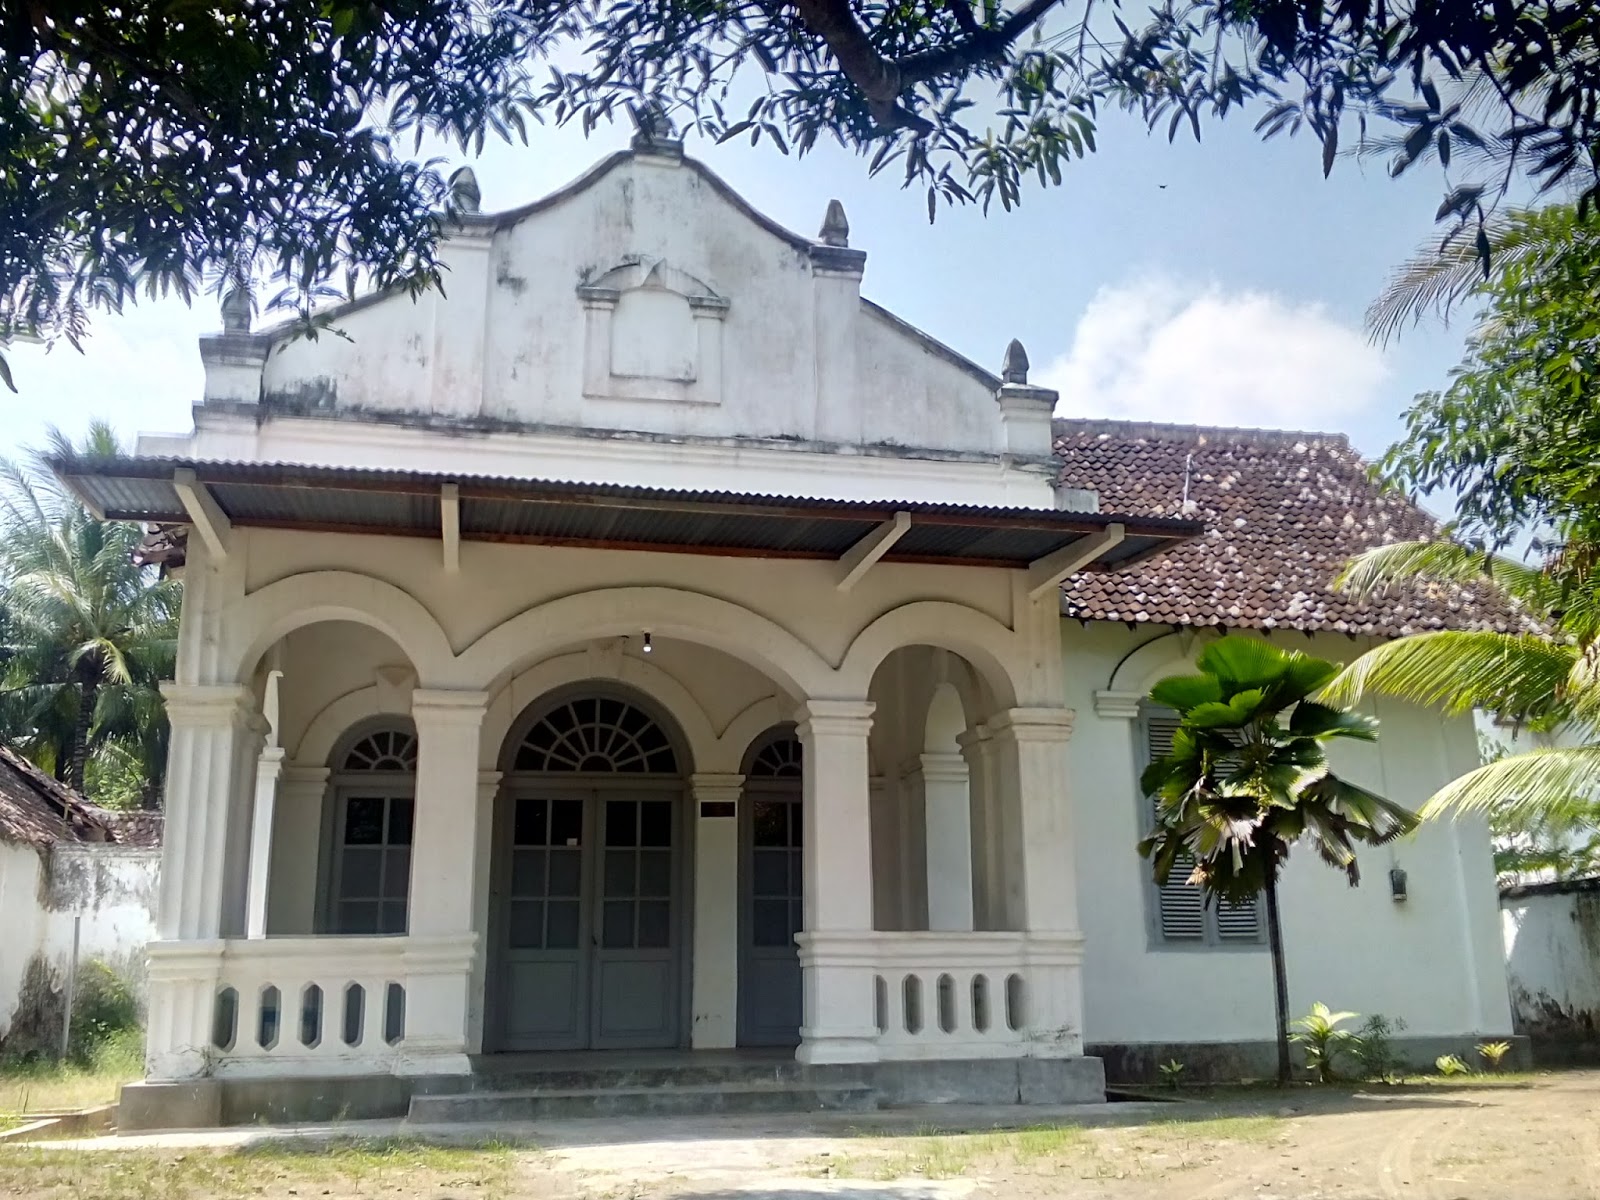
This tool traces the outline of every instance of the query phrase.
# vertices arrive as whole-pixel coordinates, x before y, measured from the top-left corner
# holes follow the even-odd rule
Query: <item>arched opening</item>
[[[876,705],[872,734],[872,759],[879,766],[871,788],[875,927],[881,930],[925,930],[957,932],[1004,927],[987,895],[1001,849],[995,786],[981,751],[981,723],[993,710],[992,688],[968,660],[953,651],[930,645],[903,646],[886,655],[872,677],[869,695]]]
[[[323,843],[327,847],[318,932],[341,935],[399,935],[407,932],[418,743],[409,719],[385,715],[365,720],[344,735],[331,760]]]
[[[594,681],[560,689],[532,703],[512,725],[501,751],[502,782],[495,807],[491,871],[489,1044],[500,1051],[675,1047],[686,1042],[688,921],[685,881],[688,873],[685,783],[692,766],[683,738],[672,719],[643,695],[617,683]]]
[[[803,877],[805,834],[803,823],[803,754],[795,726],[786,722],[768,730],[752,741],[743,759],[744,795],[740,810],[740,880],[738,1041],[745,1046],[797,1045],[802,1014],[801,971],[795,937],[803,927]]]

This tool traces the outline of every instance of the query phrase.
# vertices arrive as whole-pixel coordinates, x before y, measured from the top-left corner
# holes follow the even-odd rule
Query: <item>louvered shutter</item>
[[[1252,942],[1261,940],[1261,922],[1258,897],[1240,906],[1220,901],[1208,916],[1203,891],[1186,883],[1194,864],[1190,856],[1181,853],[1176,859],[1166,885],[1158,889],[1158,920],[1161,939],[1175,941],[1202,941],[1211,940],[1230,942]],[[1173,736],[1180,723],[1175,715],[1147,715],[1145,719],[1147,761],[1153,761],[1171,751]],[[1156,801],[1151,799],[1151,816],[1154,821]]]
[[[1200,889],[1187,883],[1195,861],[1187,854],[1180,853],[1175,860],[1167,882],[1157,889],[1157,913],[1160,936],[1163,940],[1186,941],[1203,941],[1206,933],[1204,897]],[[1171,752],[1174,734],[1179,724],[1177,717],[1148,715],[1145,720],[1147,761],[1153,761]],[[1155,817],[1156,799],[1149,799],[1152,823]]]

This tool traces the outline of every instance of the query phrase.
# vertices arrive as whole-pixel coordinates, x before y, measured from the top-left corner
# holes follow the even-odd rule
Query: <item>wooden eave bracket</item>
[[[841,592],[849,592],[861,579],[904,535],[911,528],[911,513],[899,510],[890,520],[884,522],[857,542],[839,559],[840,574],[835,588]]]
[[[444,483],[440,489],[441,534],[444,570],[455,574],[460,569],[460,508],[459,485],[455,483]]]
[[[192,526],[204,542],[212,557],[220,561],[227,557],[232,525],[230,520],[217,503],[207,487],[198,481],[194,471],[188,468],[177,468],[173,478],[174,487]]]
[[[1028,568],[1027,585],[1030,598],[1035,600],[1062,583],[1064,579],[1082,569],[1108,550],[1121,543],[1126,537],[1125,525],[1111,522],[1103,531],[1080,538],[1056,551],[1033,561]]]

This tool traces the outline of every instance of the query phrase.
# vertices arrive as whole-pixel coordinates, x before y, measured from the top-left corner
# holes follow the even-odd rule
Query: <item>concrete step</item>
[[[676,1080],[664,1085],[552,1087],[512,1091],[471,1091],[441,1094],[413,1094],[407,1121],[416,1124],[470,1123],[501,1123],[587,1117],[836,1111],[867,1111],[877,1108],[876,1090],[862,1083],[838,1082],[818,1084],[787,1080],[748,1080],[686,1083]]]
[[[415,1082],[415,1093],[434,1094],[469,1092],[508,1093],[613,1089],[640,1089],[736,1083],[771,1084],[794,1083],[803,1079],[803,1067],[791,1058],[774,1059],[769,1062],[678,1062],[662,1064],[620,1064],[613,1066],[534,1065],[480,1068],[468,1076],[418,1077]]]

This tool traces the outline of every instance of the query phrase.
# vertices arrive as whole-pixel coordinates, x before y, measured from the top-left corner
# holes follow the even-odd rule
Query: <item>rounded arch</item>
[[[719,739],[718,752],[720,766],[705,770],[722,770],[731,773],[741,770],[746,753],[755,740],[776,726],[794,723],[796,703],[781,696],[770,696],[755,702],[737,715],[727,726]]]
[[[671,751],[673,761],[671,771],[656,771],[646,764],[646,773],[665,774],[686,778],[696,770],[695,762],[682,729],[671,713],[642,691],[614,680],[592,679],[560,687],[533,700],[512,723],[499,750],[497,764],[504,775],[515,774],[518,752],[531,731],[553,713],[575,703],[592,699],[615,701],[638,712],[660,732]]]
[[[800,742],[794,722],[781,722],[767,728],[752,739],[746,748],[740,762],[740,773],[750,780],[799,782],[801,778],[801,755]]]
[[[1156,682],[1170,675],[1192,673],[1196,670],[1194,659],[1208,637],[1193,630],[1179,630],[1157,636],[1135,647],[1114,667],[1106,686],[1107,691],[1144,697]]]
[[[480,738],[480,770],[496,771],[510,730],[535,702],[554,692],[593,682],[621,684],[654,701],[659,708],[671,714],[697,770],[714,770],[719,756],[718,740],[704,708],[676,677],[658,665],[624,655],[604,666],[585,650],[552,657],[529,668],[507,681],[489,704]]]
[[[574,644],[648,630],[658,637],[673,637],[719,649],[763,672],[794,697],[830,694],[835,674],[814,650],[785,628],[743,606],[705,594],[669,587],[629,586],[577,593],[528,609],[484,634],[460,655],[454,668],[463,685],[496,690],[520,665],[552,655]]]
[[[238,632],[229,638],[220,663],[223,675],[247,683],[258,661],[274,643],[297,628],[328,621],[351,621],[371,627],[388,636],[408,658],[420,681],[436,686],[450,675],[453,657],[449,642],[439,622],[419,601],[395,585],[364,575],[340,571],[317,571],[288,576],[265,586],[245,597],[225,627]]]
[[[331,762],[335,746],[348,730],[358,722],[386,714],[410,720],[406,709],[385,707],[380,689],[375,685],[370,685],[339,696],[314,715],[289,755],[294,760],[305,765],[324,765]]]
[[[1019,695],[1025,692],[1024,670],[1018,662],[1017,635],[996,620],[967,606],[946,601],[918,601],[898,607],[880,616],[859,633],[849,647],[838,673],[847,686],[864,696],[878,667],[889,654],[900,647],[921,644],[947,649],[966,659],[986,686],[998,708],[1017,707]]]
[[[352,773],[415,774],[417,748],[415,727],[408,714],[380,713],[353,723],[336,739],[324,762],[333,775]]]

